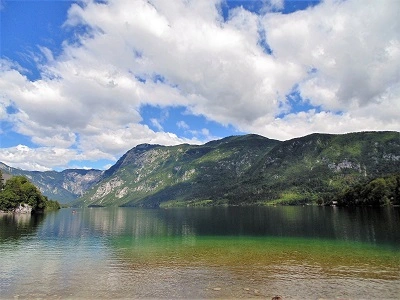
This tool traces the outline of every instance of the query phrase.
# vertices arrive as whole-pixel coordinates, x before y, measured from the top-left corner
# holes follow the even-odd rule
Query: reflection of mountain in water
[[[78,238],[87,236],[100,237],[115,237],[121,235],[150,236],[165,235],[167,227],[163,219],[157,217],[156,210],[121,208],[88,208],[75,210],[67,209],[63,209],[57,214],[52,215],[47,218],[45,226],[42,227],[40,234],[44,236],[53,237],[74,237]]]
[[[249,236],[294,237],[364,242],[374,244],[382,243],[396,246],[400,246],[400,232],[396,229],[400,221],[400,210],[393,208],[362,208],[310,207],[247,207],[160,209],[132,209],[128,208],[94,209],[80,211],[81,216],[70,216],[82,221],[71,224],[73,232],[80,233],[83,227],[107,236],[131,236],[137,238],[143,237],[172,236]],[[82,222],[88,222],[85,226]]]
[[[136,295],[157,289],[163,291],[160,295],[171,295],[170,286],[177,288],[179,297],[188,298],[200,295],[206,299],[216,295],[207,293],[211,287],[222,286],[222,290],[233,291],[233,294],[222,294],[222,298],[229,298],[235,295],[245,299],[250,294],[241,294],[250,286],[253,291],[262,287],[266,289],[259,295],[268,295],[268,287],[277,284],[272,290],[280,290],[295,294],[299,285],[305,290],[321,291],[317,298],[328,295],[324,289],[328,281],[334,282],[335,289],[341,290],[347,285],[359,290],[359,284],[349,285],[347,280],[394,280],[394,285],[398,283],[400,235],[394,227],[400,222],[396,209],[342,209],[330,207],[220,207],[218,208],[196,208],[143,210],[129,209],[109,210],[112,221],[102,222],[103,211],[95,219],[94,227],[109,235],[112,232],[108,243],[118,261],[118,272],[119,280],[124,281],[128,276],[134,283]],[[394,294],[396,289],[389,286],[388,295]],[[380,247],[382,243],[393,247]],[[354,294],[355,290],[350,290],[349,294]],[[196,291],[192,296],[188,291]],[[304,294],[298,297],[307,298]]]
[[[17,240],[23,237],[34,235],[37,231],[39,225],[44,221],[45,215],[43,214],[0,214],[0,242],[7,240]]]
[[[392,207],[381,208],[354,208],[320,207],[312,206],[296,207],[233,207],[150,209],[118,208],[98,208],[77,210],[76,213],[69,209],[64,209],[59,212],[47,215],[45,224],[41,227],[40,235],[63,237],[80,237],[89,235],[98,237],[113,238],[120,236],[132,237],[137,239],[147,237],[225,236],[282,237],[292,237],[363,242],[373,244],[385,244],[400,247],[400,231],[396,229],[400,223],[400,210]],[[26,216],[2,215],[0,219],[1,224],[0,231],[2,237],[21,235],[38,225],[44,216]]]
[[[193,209],[159,210],[156,215],[163,220],[176,233],[182,232],[188,229],[197,235],[216,235],[220,236],[235,235],[290,237],[300,237],[322,239],[333,239],[365,242],[374,244],[380,243],[400,245],[400,232],[396,229],[400,221],[400,210],[395,208],[360,208],[312,207],[227,207],[225,208],[213,208],[201,210]]]
[[[221,207],[194,209],[143,209],[121,208],[65,209],[42,216],[0,215],[0,288],[2,298],[12,298],[16,295],[25,298],[56,298],[60,297],[95,298],[248,298],[255,296],[271,299],[272,292],[282,294],[287,298],[338,298],[346,295],[351,298],[397,298],[399,279],[400,239],[398,231],[399,211],[393,208],[373,210],[367,209],[341,209],[329,207]],[[381,247],[382,242],[394,247]],[[347,240],[364,241],[353,243]]]

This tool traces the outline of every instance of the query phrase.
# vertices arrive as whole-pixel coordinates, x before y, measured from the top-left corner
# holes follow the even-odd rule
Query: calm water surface
[[[39,216],[17,215],[0,215],[0,298],[255,298],[271,298],[275,295],[281,295],[285,299],[400,299],[400,208],[370,209],[343,209],[332,207],[288,207],[236,208],[157,209],[151,210],[127,208],[98,208],[77,210],[67,209]]]

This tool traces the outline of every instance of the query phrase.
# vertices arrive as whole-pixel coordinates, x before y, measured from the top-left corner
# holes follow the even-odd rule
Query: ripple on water
[[[214,210],[200,210],[197,217],[194,211],[181,211],[103,209],[99,210],[83,210],[73,215],[68,209],[50,216],[42,224],[32,223],[28,217],[22,220],[32,227],[24,228],[22,233],[12,227],[8,233],[3,230],[0,242],[0,282],[1,298],[12,298],[17,295],[23,298],[222,298],[271,298],[276,295],[282,295],[284,299],[335,298],[357,299],[362,298],[397,298],[400,293],[400,250],[396,248],[353,241],[327,238],[304,236],[281,236],[264,234],[256,236],[242,235],[242,228],[246,232],[252,232],[253,227],[246,228],[258,215],[249,214],[249,219],[241,220],[242,210],[235,215],[235,211],[217,210],[218,215],[213,215]],[[274,217],[281,209],[275,208],[274,214],[262,215],[254,225],[255,231],[270,225],[268,219]],[[283,221],[309,224],[301,216],[309,210],[300,208],[299,213]],[[342,221],[337,213],[331,215],[324,210],[322,223],[332,216],[340,233]],[[224,227],[228,228],[228,233],[216,235],[207,235],[215,226],[220,226],[217,233],[223,233]],[[344,215],[344,220],[352,229],[353,215]],[[233,219],[239,223],[240,231],[232,233]],[[288,226],[289,231],[297,234],[301,231]],[[286,223],[274,219],[273,225]],[[290,208],[291,214],[298,211]],[[380,235],[386,238],[386,231]],[[315,228],[314,222],[308,227]],[[397,245],[392,239],[391,245]],[[277,233],[273,226],[272,233]]]

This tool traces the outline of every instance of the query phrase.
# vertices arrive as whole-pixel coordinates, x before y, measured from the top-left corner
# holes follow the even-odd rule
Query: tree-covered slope
[[[102,181],[93,187],[74,204],[83,206],[94,205],[115,205],[155,207],[161,205],[216,205],[220,204],[241,205],[273,203],[296,204],[314,202],[322,198],[326,203],[335,194],[347,187],[376,177],[399,172],[400,168],[400,132],[362,132],[341,135],[315,134],[282,142],[255,135],[250,135],[231,137],[198,146],[192,145],[183,145],[168,147],[157,145],[140,145],[127,152],[113,167],[106,171]]]
[[[154,207],[166,202],[176,205],[183,201],[213,200],[217,202],[226,199],[225,195],[238,181],[248,169],[255,165],[262,156],[280,142],[256,135],[230,137],[198,146],[185,144],[171,147],[155,145],[140,145],[127,152],[111,169],[105,172],[106,178],[99,184],[95,186],[76,203],[76,205],[110,205],[141,206]]]
[[[28,209],[28,211],[36,212],[45,210],[46,209],[58,209],[61,207],[57,201],[50,200],[45,196],[43,196],[39,190],[24,176],[13,176],[7,180],[5,184],[0,179],[0,212],[15,212],[19,210],[23,207],[23,210]],[[2,178],[2,173],[0,170],[0,178]]]
[[[0,169],[6,177],[13,176],[23,176],[27,178],[46,196],[50,199],[54,199],[62,203],[68,203],[83,195],[86,190],[100,181],[103,172],[99,170],[68,169],[61,172],[53,171],[46,171],[42,172],[38,171],[29,171],[13,168],[1,163],[0,164]]]
[[[400,173],[392,175],[376,178],[366,183],[361,183],[346,189],[341,193],[337,194],[335,198],[337,205],[350,206],[361,206],[365,205],[374,206],[378,206],[390,204],[396,205],[400,205]]]
[[[315,134],[283,142],[266,154],[261,161],[248,172],[246,178],[231,197],[231,202],[242,202],[245,197],[247,202],[258,201],[273,201],[277,203],[298,204],[317,200],[321,197],[326,202],[329,197],[356,183],[387,174],[395,173],[400,171],[400,132],[362,132],[341,135]]]
[[[117,163],[106,171],[73,169],[60,172],[53,171],[41,172],[15,169],[0,163],[0,169],[5,174],[26,176],[45,196],[63,203],[72,203],[78,206],[100,205],[104,206],[115,205],[156,207],[160,205],[217,205],[221,204],[236,205],[271,204],[300,204],[312,202],[330,203],[334,196],[357,184],[367,183],[372,179],[400,172],[400,132],[361,132],[340,135],[326,134],[314,134],[282,142],[257,135],[234,136],[210,142],[203,145],[189,145],[167,146],[143,144],[132,149],[119,159]]]

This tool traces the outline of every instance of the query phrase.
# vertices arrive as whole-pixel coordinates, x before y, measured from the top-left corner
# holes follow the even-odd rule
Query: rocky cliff
[[[68,203],[83,195],[89,188],[100,181],[104,171],[96,170],[68,169],[61,172],[51,171],[40,172],[38,171],[30,171],[22,170],[10,167],[0,162],[0,169],[2,170],[6,177],[20,175],[27,177],[44,195],[61,203]]]

